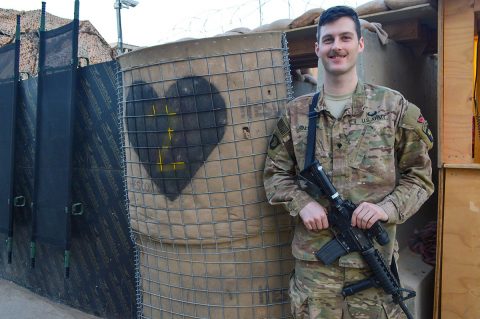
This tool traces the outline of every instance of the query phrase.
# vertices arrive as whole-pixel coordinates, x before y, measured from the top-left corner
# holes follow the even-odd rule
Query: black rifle
[[[342,199],[328,177],[323,170],[323,168],[319,162],[315,160],[312,164],[306,167],[300,174],[305,180],[319,188],[329,199],[333,206],[327,215],[330,228],[335,237],[314,254],[317,259],[328,265],[335,261],[338,258],[351,252],[359,252],[372,270],[373,276],[344,287],[342,290],[342,296],[349,296],[366,289],[373,287],[381,287],[388,294],[392,296],[393,302],[399,305],[406,315],[408,319],[414,319],[403,301],[415,297],[415,291],[405,289],[400,286],[399,282],[390,269],[379,251],[374,247],[373,238],[381,245],[386,245],[389,241],[388,235],[378,221],[370,228],[366,230],[351,226],[352,213],[357,208],[353,203]]]

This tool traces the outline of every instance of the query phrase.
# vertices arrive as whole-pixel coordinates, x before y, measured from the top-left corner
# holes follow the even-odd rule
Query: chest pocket
[[[376,122],[365,124],[355,124],[351,126],[352,130],[348,137],[350,142],[351,150],[349,158],[349,166],[374,175],[381,176],[389,173],[394,172],[394,142],[395,138],[393,128],[389,126],[387,121],[376,121]]]

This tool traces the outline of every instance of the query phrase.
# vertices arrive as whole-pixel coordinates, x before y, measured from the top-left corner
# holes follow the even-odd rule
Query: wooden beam
[[[436,29],[431,29],[422,23],[420,19],[410,19],[405,21],[389,23],[384,25],[383,28],[392,40],[402,43],[408,46],[419,56],[425,53],[430,53],[432,54],[437,53],[438,49],[437,33]]]
[[[420,22],[417,18],[413,20],[406,20],[389,24],[384,24],[383,28],[388,34],[390,38],[394,40],[399,42],[406,41],[415,41],[422,40],[423,32]]]
[[[310,26],[302,28],[295,29],[286,32],[286,35],[288,44],[290,63],[292,69],[317,67],[318,59],[315,53],[314,49],[314,45],[316,41],[316,26]]]
[[[473,0],[474,4],[473,2],[473,7],[475,12],[479,12],[480,10],[480,0]]]
[[[371,14],[360,16],[360,18],[364,19],[371,22],[378,22],[383,25],[390,24],[395,22],[400,21],[415,19],[421,19],[422,23],[432,28],[436,28],[437,16],[437,10],[430,4],[422,4],[420,5],[412,6],[401,9],[395,10],[390,10],[383,12]]]
[[[443,114],[442,159],[444,163],[472,163],[472,128],[473,86],[473,59],[474,23],[473,0],[456,0],[454,1],[444,1],[443,77],[444,95]]]
[[[437,36],[438,46],[438,63],[437,82],[438,86],[437,93],[438,108],[437,113],[437,134],[438,138],[437,149],[435,150],[437,157],[437,167],[439,168],[443,167],[443,155],[442,151],[443,147],[443,120],[444,98],[444,0],[439,0],[438,5],[438,15],[437,28],[438,32]]]
[[[440,319],[441,317],[440,311],[441,307],[441,294],[442,272],[442,261],[443,251],[442,247],[443,237],[443,231],[444,223],[443,225],[444,211],[444,198],[445,176],[445,169],[439,169],[437,190],[438,192],[438,204],[437,227],[436,254],[435,277],[434,291],[433,304],[433,319]]]

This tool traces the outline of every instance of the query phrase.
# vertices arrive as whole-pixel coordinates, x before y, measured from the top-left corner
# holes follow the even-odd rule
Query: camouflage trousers
[[[382,289],[372,288],[360,292],[352,296],[344,297],[341,294],[342,287],[346,284],[364,279],[371,274],[366,269],[348,268],[340,267],[337,265],[326,266],[320,262],[296,260],[295,271],[291,277],[289,294],[291,299],[291,308],[294,319],[401,319],[406,318],[400,307],[391,302],[391,297],[385,294]]]

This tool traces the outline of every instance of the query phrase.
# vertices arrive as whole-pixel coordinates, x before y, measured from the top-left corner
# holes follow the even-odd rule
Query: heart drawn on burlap
[[[133,176],[140,178],[151,178],[161,193],[171,200],[175,200],[189,183],[198,170],[202,167],[210,154],[217,146],[224,134],[227,121],[225,102],[218,90],[203,77],[194,76],[182,78],[175,81],[170,81],[164,95],[156,93],[162,91],[163,87],[167,87],[164,82],[151,84],[140,81],[134,82],[129,88],[126,101],[125,119],[126,131],[129,141],[127,148],[132,148],[138,156],[140,162],[150,176]]]

